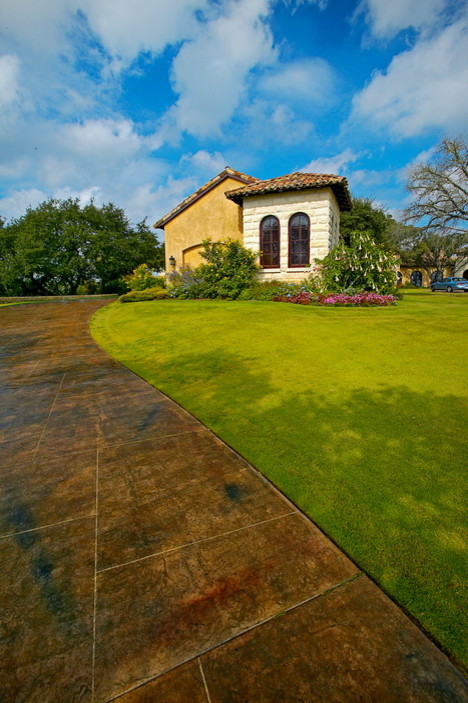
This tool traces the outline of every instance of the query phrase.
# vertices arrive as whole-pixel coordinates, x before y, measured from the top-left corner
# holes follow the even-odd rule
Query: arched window
[[[309,218],[306,214],[300,213],[296,213],[289,219],[289,267],[305,267],[310,265],[310,223]]]
[[[260,228],[260,265],[264,268],[280,268],[280,226],[278,218],[274,216],[267,216],[261,221]]]
[[[463,272],[463,279],[468,280],[468,269]]]
[[[443,272],[439,270],[435,270],[437,271],[432,272],[431,277],[431,283],[434,283],[442,280],[443,276]]]
[[[421,287],[422,285],[422,274],[420,271],[416,270],[411,273],[411,278],[410,276],[411,284],[416,287]]]

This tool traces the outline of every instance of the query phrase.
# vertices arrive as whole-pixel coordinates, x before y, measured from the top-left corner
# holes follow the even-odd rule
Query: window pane
[[[309,266],[310,246],[309,221],[307,216],[301,213],[292,216],[289,225],[289,266]]]
[[[280,258],[279,257],[279,220],[273,216],[268,216],[262,220],[260,227],[260,252],[261,250],[260,263],[262,267],[279,267]]]

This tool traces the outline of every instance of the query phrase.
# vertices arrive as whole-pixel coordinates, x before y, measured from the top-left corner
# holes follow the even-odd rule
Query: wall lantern
[[[171,267],[175,267],[176,263],[175,257],[171,255],[169,258],[169,262],[171,266]]]

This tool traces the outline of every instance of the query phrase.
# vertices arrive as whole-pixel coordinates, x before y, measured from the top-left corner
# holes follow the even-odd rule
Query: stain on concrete
[[[138,432],[142,432],[150,427],[154,422],[158,414],[159,410],[159,406],[154,406],[148,413],[140,424],[138,428]]]
[[[242,489],[238,484],[234,483],[228,483],[230,484],[225,484],[224,489],[226,495],[231,501],[236,502],[241,501],[242,497]]]

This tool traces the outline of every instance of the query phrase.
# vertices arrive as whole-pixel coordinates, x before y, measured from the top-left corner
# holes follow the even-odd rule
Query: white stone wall
[[[243,230],[244,246],[258,252],[260,248],[260,224],[263,218],[269,215],[275,215],[280,221],[280,269],[264,269],[257,274],[261,280],[279,280],[298,281],[302,280],[315,270],[315,258],[323,258],[338,241],[340,210],[331,188],[324,188],[289,192],[268,194],[245,198],[243,202]],[[290,216],[301,211],[310,217],[310,258],[311,266],[304,268],[288,268],[288,225]]]
[[[337,245],[339,240],[340,220],[340,210],[336,200],[331,190],[330,207],[330,224],[329,247],[330,249]]]

